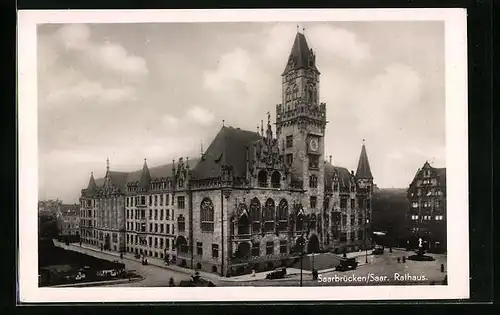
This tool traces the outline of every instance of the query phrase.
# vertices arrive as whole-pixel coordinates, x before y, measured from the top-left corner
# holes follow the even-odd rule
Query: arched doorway
[[[105,240],[104,249],[107,250],[111,250],[111,248],[110,235],[108,234],[105,235]]]
[[[319,240],[317,236],[314,234],[309,238],[308,247],[308,253],[318,253],[320,250]]]
[[[247,242],[241,242],[240,244],[239,242],[235,256],[238,258],[246,258],[250,257],[250,244]]]

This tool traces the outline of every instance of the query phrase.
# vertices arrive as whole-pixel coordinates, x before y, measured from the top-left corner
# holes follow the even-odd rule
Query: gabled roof
[[[238,128],[228,127],[223,126],[208,148],[203,157],[192,171],[193,177],[195,179],[215,178],[221,176],[221,165],[229,165],[233,167],[233,176],[238,177],[243,177],[246,173],[246,149],[254,142],[262,137],[256,132],[242,130]]]
[[[314,62],[310,67],[308,63],[310,54],[310,49],[305,38],[304,34],[297,32],[290,54],[288,61],[291,59],[295,60],[295,63],[288,62],[283,73],[284,74],[292,70],[295,70],[303,68],[310,68],[315,70],[319,72]]]
[[[428,161],[426,161],[423,166],[423,167],[418,169],[413,179],[410,184],[410,187],[414,187],[419,179],[424,179],[425,177],[424,171],[426,170],[430,170],[432,174],[431,177],[436,177],[437,181],[440,186],[446,186],[446,168],[438,168],[432,167]]]
[[[327,161],[325,161],[325,185],[327,186],[331,186],[333,181],[335,171],[338,174],[339,184],[340,187],[348,187],[350,182],[353,177],[353,176],[349,171],[347,168],[343,167],[335,166],[330,163]]]
[[[356,173],[356,177],[358,178],[369,179],[373,179],[372,173],[370,167],[366,150],[365,145],[366,144],[363,144],[360,156]]]

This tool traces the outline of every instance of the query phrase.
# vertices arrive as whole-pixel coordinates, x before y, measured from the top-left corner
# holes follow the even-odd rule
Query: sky
[[[375,183],[382,188],[406,188],[419,168],[428,160],[434,167],[445,167],[444,23],[437,21],[419,22],[241,23],[40,24],[37,36],[39,177],[39,199],[60,199],[68,203],[77,202],[82,188],[86,188],[91,171],[96,178],[104,176],[108,156],[112,171],[130,171],[140,169],[146,157],[149,166],[166,164],[182,156],[198,157],[202,146],[206,149],[223,124],[254,131],[269,110],[274,121],[276,104],[281,103],[281,77],[299,24],[316,56],[317,65],[320,71],[320,101],[327,103],[327,121],[325,144],[326,159],[331,154],[333,163],[355,171],[364,138]]]

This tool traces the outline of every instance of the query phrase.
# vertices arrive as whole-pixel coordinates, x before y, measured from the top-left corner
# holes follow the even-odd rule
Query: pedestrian
[[[123,252],[120,252],[120,259],[123,260]]]
[[[400,257],[397,257],[397,262],[400,263]]]
[[[404,255],[402,261],[404,263],[406,263],[406,258]]]
[[[441,272],[444,272],[444,264],[441,264],[440,269]]]
[[[174,287],[175,286],[174,279],[171,277],[169,281],[169,287]]]

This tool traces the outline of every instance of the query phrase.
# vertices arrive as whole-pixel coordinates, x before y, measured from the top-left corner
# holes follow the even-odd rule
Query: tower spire
[[[149,187],[151,180],[151,179],[147,163],[147,159],[145,157],[144,159],[144,163],[139,183],[139,188],[147,190]]]
[[[106,169],[108,173],[110,168],[109,163],[109,157],[107,157],[106,164],[106,166],[107,164]]]
[[[363,140],[362,148],[360,156],[356,173],[355,177],[360,178],[369,179],[373,179],[373,178],[369,163],[364,139]]]

